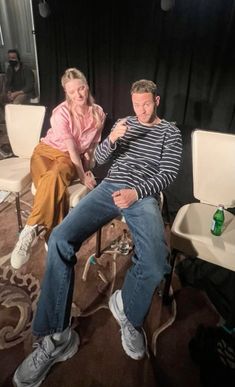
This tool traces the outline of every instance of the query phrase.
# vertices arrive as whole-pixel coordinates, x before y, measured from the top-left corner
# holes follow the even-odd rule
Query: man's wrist
[[[114,145],[115,141],[112,136],[112,133],[110,133],[109,138],[110,144],[113,145]]]
[[[137,202],[139,199],[138,194],[136,189],[134,188],[131,189],[135,192]]]
[[[116,150],[117,143],[116,145],[116,141],[112,141],[110,137],[110,134],[108,140],[109,141],[109,145],[110,149],[114,150],[115,148]]]

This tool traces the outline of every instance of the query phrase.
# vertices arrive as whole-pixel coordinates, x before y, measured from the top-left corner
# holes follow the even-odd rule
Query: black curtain
[[[233,39],[235,32],[235,0],[175,0],[175,7],[167,12],[161,10],[160,0],[124,0],[107,2],[102,0],[94,2],[83,0],[47,0],[51,10],[50,16],[44,19],[40,16],[38,10],[38,0],[33,2],[41,84],[41,103],[46,105],[49,111],[63,99],[63,92],[60,86],[60,78],[66,68],[75,66],[81,69],[86,75],[97,103],[101,104],[112,120],[132,113],[129,91],[132,82],[141,78],[149,78],[158,83],[161,100],[159,115],[183,125],[231,132],[235,131],[235,59]]]
[[[66,68],[75,66],[81,69],[85,74],[96,100],[108,114],[108,132],[114,120],[132,113],[129,89],[133,82],[144,77],[157,82],[161,99],[158,115],[170,121],[176,121],[182,132],[184,152],[180,171],[176,180],[166,191],[170,216],[173,219],[177,211],[183,204],[195,201],[193,197],[191,149],[191,131],[195,128],[200,128],[235,133],[235,50],[234,46],[235,26],[235,0],[175,0],[175,7],[167,12],[161,10],[161,0],[115,0],[107,2],[103,0],[96,1],[80,0],[47,0],[51,10],[49,18],[43,18],[38,14],[37,0],[33,0],[41,85],[41,103],[47,106],[48,118],[53,107],[64,98],[60,83],[60,78]],[[96,170],[96,176],[105,174],[103,167]],[[221,271],[217,275],[224,277]],[[46,130],[50,125],[46,122]]]
[[[182,132],[184,149],[182,166],[177,179],[167,190],[169,208],[172,218],[180,206],[193,200],[191,157],[191,131],[195,128],[200,128],[235,133],[235,52],[233,40],[235,33],[235,0],[175,0],[175,7],[167,12],[161,10],[161,0],[123,0],[107,2],[103,0],[96,1],[78,0],[47,0],[51,10],[50,16],[44,19],[38,14],[38,0],[33,0],[35,22],[41,84],[41,103],[47,106],[47,117],[44,130],[48,129],[51,109],[64,98],[63,91],[60,85],[60,78],[66,68],[75,66],[82,70],[85,74],[97,103],[101,105],[108,114],[108,118],[104,135],[108,133],[114,120],[132,113],[130,90],[132,82],[142,78],[149,78],[157,83],[161,100],[158,115],[170,121],[176,121]],[[97,173],[104,175],[106,170],[102,170]]]

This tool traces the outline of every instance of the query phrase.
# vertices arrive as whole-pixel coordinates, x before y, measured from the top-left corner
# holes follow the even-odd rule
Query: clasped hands
[[[13,92],[9,91],[8,90],[7,97],[9,101],[10,102],[11,102],[20,94],[22,93],[18,91]]]

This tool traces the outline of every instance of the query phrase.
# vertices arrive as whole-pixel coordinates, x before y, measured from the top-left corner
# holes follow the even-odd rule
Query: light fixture
[[[41,15],[44,18],[48,17],[50,14],[50,8],[47,2],[45,1],[47,0],[40,0],[38,5],[40,17]]]
[[[170,11],[172,8],[173,10],[173,8],[175,4],[175,0],[161,0],[161,9],[164,11]]]

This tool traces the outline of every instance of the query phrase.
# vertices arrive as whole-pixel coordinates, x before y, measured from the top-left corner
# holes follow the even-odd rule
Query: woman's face
[[[72,79],[74,80],[69,80],[65,85],[64,87],[65,91],[66,94],[71,101],[81,106],[83,106],[87,104],[88,92],[88,87],[86,83],[79,79]]]

